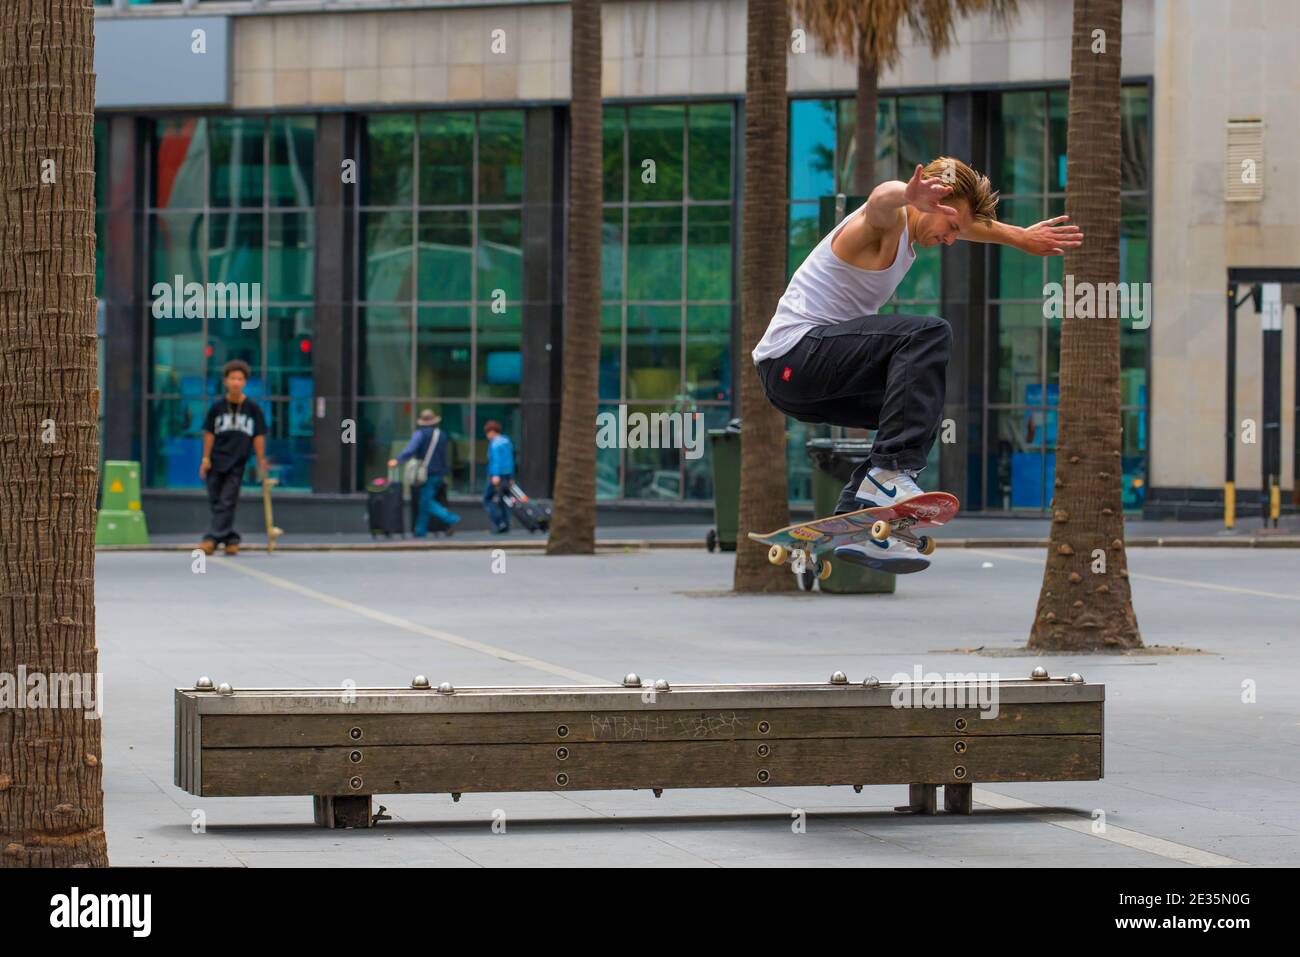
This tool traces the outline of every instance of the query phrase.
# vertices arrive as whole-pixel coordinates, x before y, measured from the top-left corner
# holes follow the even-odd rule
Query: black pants
[[[235,514],[245,468],[242,464],[238,469],[221,472],[210,469],[206,478],[206,483],[211,512],[210,526],[204,538],[212,541],[219,545],[238,544],[242,539],[234,527]]]
[[[798,421],[876,430],[870,459],[856,468],[835,509],[839,513],[856,509],[855,492],[872,466],[893,470],[921,470],[925,465],[942,420],[946,367],[951,353],[952,337],[949,322],[936,316],[900,315],[871,315],[810,330],[787,354],[760,362],[759,375],[767,396],[775,407]]]

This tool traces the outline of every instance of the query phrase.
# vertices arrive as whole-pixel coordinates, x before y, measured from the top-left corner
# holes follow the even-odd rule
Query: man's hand
[[[938,213],[949,216],[957,216],[956,210],[941,203],[942,199],[951,193],[953,188],[937,178],[927,178],[922,176],[923,167],[918,164],[911,179],[907,184],[904,195],[909,205],[924,213]]]
[[[1077,225],[1067,224],[1068,215],[1062,215],[1036,224],[1025,229],[1022,235],[1021,250],[1033,255],[1044,256],[1062,255],[1066,248],[1076,248],[1082,244],[1083,234]]]
[[[199,469],[199,475],[202,481],[204,480],[210,469],[210,458],[204,457],[201,461]]]
[[[269,478],[269,464],[267,459],[260,455],[257,460],[259,478],[262,482]]]
[[[396,468],[398,464],[397,458],[390,458],[387,462],[387,467],[391,469],[392,468]]]
[[[495,475],[491,477],[491,481],[494,486],[499,486],[501,482],[501,477]]]

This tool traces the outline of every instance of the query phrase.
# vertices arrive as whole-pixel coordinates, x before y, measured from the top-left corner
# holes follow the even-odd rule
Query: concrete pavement
[[[1007,651],[1023,644],[1041,578],[1042,555],[1023,549],[951,549],[922,575],[903,577],[894,596],[730,595],[732,559],[700,549],[668,549],[559,558],[507,550],[506,572],[494,575],[491,551],[257,554],[211,561],[196,575],[186,552],[101,553],[97,562],[98,633],[105,684],[105,788],[110,857],[114,864],[358,866],[556,864],[735,866],[795,864],[932,866],[941,864],[1134,866],[1300,864],[1300,689],[1296,563],[1290,550],[1135,549],[1130,558],[1137,613],[1146,643],[1201,653],[1047,656]],[[627,671],[682,682],[819,681],[838,668],[854,679],[911,672],[918,663],[926,670],[1027,674],[1037,664],[1107,684],[1106,775],[1103,781],[977,786],[973,817],[913,818],[890,810],[905,797],[900,787],[763,789],[571,793],[377,797],[395,820],[367,832],[317,830],[308,798],[199,799],[172,785],[172,689],[204,675],[239,686],[405,685],[415,673],[464,685],[570,683],[573,675],[616,683]],[[806,833],[792,832],[792,813],[807,812]],[[501,652],[531,656],[537,666],[515,664]],[[981,646],[1001,652],[995,657],[955,652]],[[498,810],[508,823],[504,835],[490,828]],[[1256,703],[1242,703],[1245,683],[1254,683]]]

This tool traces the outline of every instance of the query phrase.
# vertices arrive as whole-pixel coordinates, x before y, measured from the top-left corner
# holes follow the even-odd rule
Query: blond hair
[[[922,175],[927,178],[938,178],[953,190],[943,201],[948,204],[957,201],[965,201],[969,208],[973,219],[986,225],[996,220],[996,211],[999,193],[992,188],[988,177],[977,172],[959,159],[943,156],[933,160],[923,168]]]

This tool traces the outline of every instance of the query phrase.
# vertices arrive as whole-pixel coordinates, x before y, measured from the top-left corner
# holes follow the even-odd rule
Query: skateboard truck
[[[898,539],[914,546],[924,556],[932,555],[936,547],[936,541],[927,535],[915,535],[909,530],[915,523],[915,519],[905,517],[895,522],[880,520],[875,521],[870,530],[870,537],[877,542],[887,541],[891,537]]]
[[[816,577],[820,580],[826,580],[832,572],[831,562],[827,559],[818,559],[816,555],[809,550],[797,548],[791,549],[779,544],[773,544],[770,548],[768,554],[768,561],[774,565],[781,565],[790,562],[793,571],[797,574],[803,574],[805,568],[811,567]]]

